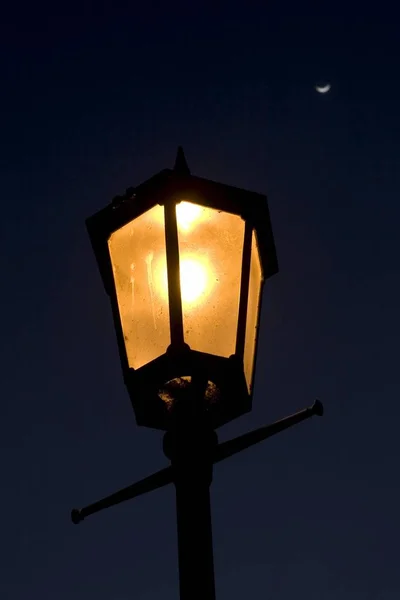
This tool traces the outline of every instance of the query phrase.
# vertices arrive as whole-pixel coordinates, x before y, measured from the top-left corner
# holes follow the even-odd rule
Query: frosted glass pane
[[[164,222],[164,211],[162,206],[156,206],[111,235],[109,241],[109,248],[112,264],[122,327],[129,366],[135,368],[139,368],[164,353],[170,343],[169,317],[167,288],[160,294],[156,288],[156,280],[160,278],[159,273],[165,273],[166,257]]]
[[[244,222],[239,216],[226,213],[184,201],[176,207],[180,258],[180,273],[184,336],[185,342],[194,350],[227,357],[235,352],[241,276],[242,253],[244,237]]]
[[[248,308],[246,324],[245,344],[244,355],[244,368],[247,385],[250,393],[252,384],[254,365],[256,336],[257,332],[256,328],[258,319],[262,274],[261,266],[255,234],[253,230],[252,239],[250,273],[248,299]]]

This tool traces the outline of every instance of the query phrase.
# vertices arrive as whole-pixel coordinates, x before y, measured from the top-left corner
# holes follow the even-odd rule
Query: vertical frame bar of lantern
[[[166,200],[164,205],[165,217],[165,232],[166,248],[167,270],[168,294],[170,323],[171,343],[171,349],[182,349],[184,345],[183,322],[180,276],[179,246],[177,224],[176,207],[177,203],[175,199],[171,197]]]
[[[251,256],[252,234],[253,228],[247,220],[245,225],[242,255],[241,278],[238,317],[238,323],[235,354],[243,363],[244,359],[244,355],[247,317],[248,297],[249,291],[250,269]]]

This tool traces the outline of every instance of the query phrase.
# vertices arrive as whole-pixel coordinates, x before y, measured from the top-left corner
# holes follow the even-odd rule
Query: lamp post
[[[106,291],[110,298],[124,378],[138,425],[164,430],[164,452],[172,465],[149,477],[83,509],[72,511],[72,521],[77,524],[92,513],[174,482],[176,493],[180,592],[182,600],[195,596],[213,600],[215,593],[209,488],[212,480],[213,464],[314,415],[323,415],[322,405],[318,400],[312,406],[278,422],[261,428],[219,445],[215,429],[251,410],[263,282],[279,271],[266,196],[192,176],[180,147],[174,169],[163,170],[136,188],[130,188],[105,208],[87,220],[87,227]]]

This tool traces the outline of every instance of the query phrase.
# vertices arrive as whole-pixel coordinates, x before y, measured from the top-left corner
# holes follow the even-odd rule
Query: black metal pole
[[[185,415],[178,419],[174,427],[164,436],[164,452],[171,461],[176,492],[180,600],[192,600],[197,597],[206,600],[215,600],[215,587],[210,496],[210,485],[212,481],[213,462],[217,440],[215,432],[208,427],[206,419],[201,414],[188,414],[185,410]]]
[[[179,570],[180,594],[181,600],[191,600],[196,597],[205,600],[215,600],[215,588],[211,515],[210,500],[210,481],[205,470],[187,473],[182,469],[177,475],[175,483],[176,489],[176,498]]]

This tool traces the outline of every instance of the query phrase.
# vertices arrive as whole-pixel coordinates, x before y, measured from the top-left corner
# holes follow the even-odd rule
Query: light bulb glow
[[[188,202],[184,201],[176,205],[177,224],[179,229],[184,232],[188,232],[192,230],[201,217],[202,207],[198,205]]]
[[[207,290],[210,286],[210,278],[206,266],[197,259],[191,258],[186,258],[181,261],[180,268],[180,277],[182,302],[189,304],[200,301],[201,297],[207,294]]]
[[[215,278],[208,260],[203,256],[191,255],[183,255],[180,260],[180,282],[182,303],[184,309],[194,308],[203,304],[209,296],[214,286]],[[166,260],[155,263],[154,278],[154,284],[156,293],[163,298],[164,302],[168,302],[168,282]]]
[[[204,210],[202,206],[186,201],[182,201],[176,204],[176,215],[178,230],[182,233],[188,233],[192,231],[200,221],[204,219]],[[159,205],[154,207],[150,214],[147,218],[151,224],[164,227],[165,223],[164,214],[164,206]]]

